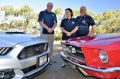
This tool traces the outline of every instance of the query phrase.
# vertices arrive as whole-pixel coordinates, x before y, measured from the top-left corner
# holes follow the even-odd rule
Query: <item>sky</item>
[[[35,11],[40,12],[38,11],[45,10],[46,8],[46,4],[49,2],[53,2],[54,6],[54,9],[59,8],[65,9],[66,8],[79,9],[81,5],[82,7],[83,5],[85,6],[90,10],[91,10],[96,13],[102,13],[108,10],[115,10],[120,9],[120,0],[0,0],[0,7],[6,5],[12,5],[17,8],[18,8],[24,5],[28,5],[32,7]]]

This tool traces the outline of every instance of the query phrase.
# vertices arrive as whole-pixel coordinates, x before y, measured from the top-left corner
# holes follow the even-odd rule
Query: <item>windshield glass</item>
[[[116,37],[120,36],[120,33],[112,33],[108,34],[101,34],[97,36],[95,36],[97,37],[93,39],[96,40],[107,38]]]

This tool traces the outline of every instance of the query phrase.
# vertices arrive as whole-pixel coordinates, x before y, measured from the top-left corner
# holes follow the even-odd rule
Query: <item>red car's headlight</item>
[[[105,51],[101,50],[100,51],[99,57],[101,61],[101,62],[106,64],[107,63],[108,63],[109,58],[107,53]]]

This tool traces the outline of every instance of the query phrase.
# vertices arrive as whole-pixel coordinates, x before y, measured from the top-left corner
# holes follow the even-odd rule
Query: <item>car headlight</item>
[[[12,79],[15,75],[14,71],[12,69],[8,69],[6,70],[0,70],[0,79]]]
[[[0,48],[0,55],[6,55],[11,49],[12,48],[4,47],[2,48]]]
[[[108,63],[109,57],[108,59],[108,55],[105,51],[101,50],[100,49],[100,53],[99,56],[102,63]]]

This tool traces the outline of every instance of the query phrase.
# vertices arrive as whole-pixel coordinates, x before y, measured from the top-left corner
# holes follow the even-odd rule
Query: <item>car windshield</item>
[[[94,40],[97,40],[107,38],[116,37],[120,36],[120,33],[112,33],[110,34],[101,34],[95,37]]]

